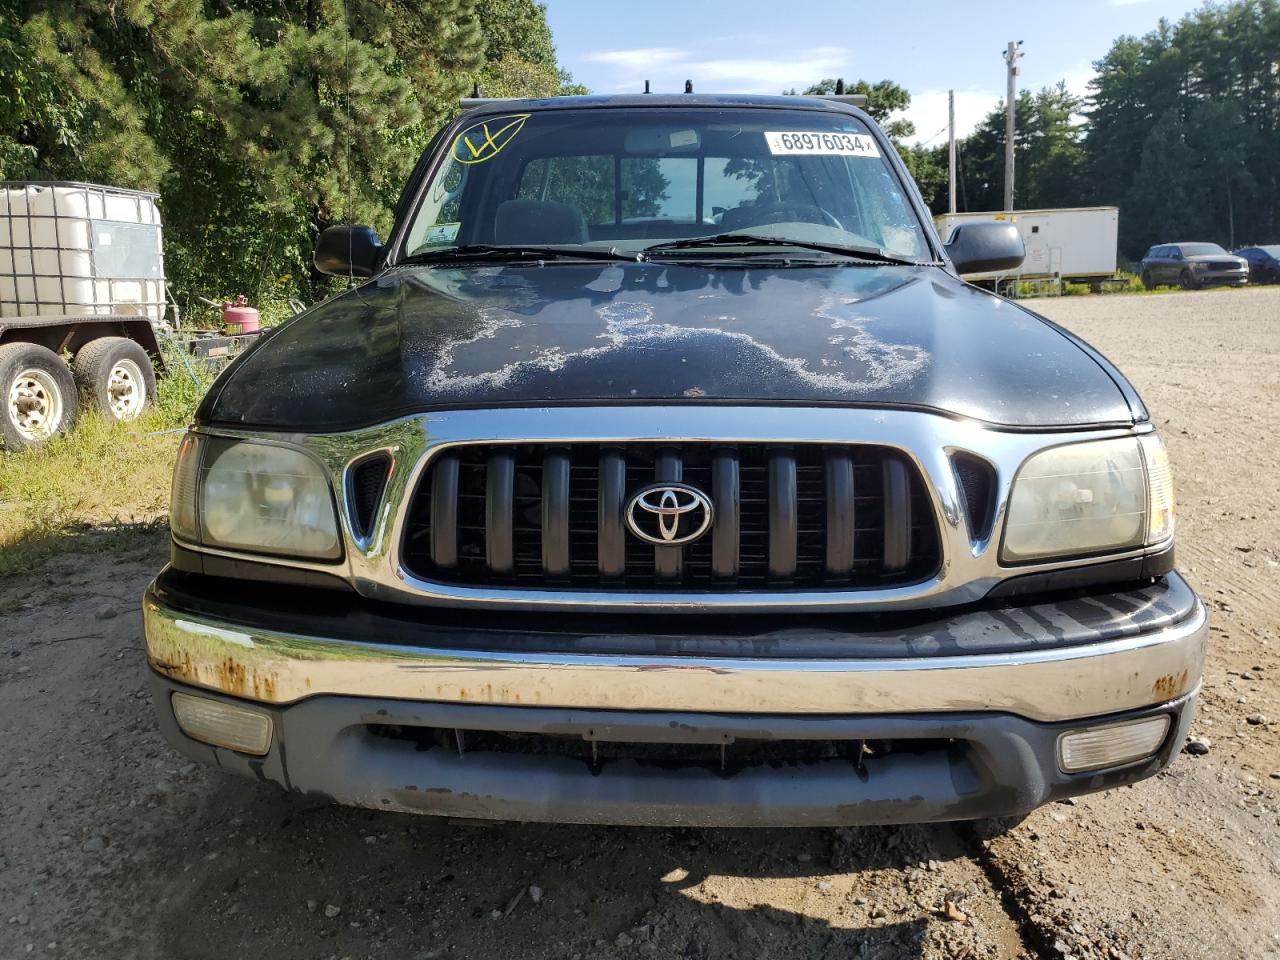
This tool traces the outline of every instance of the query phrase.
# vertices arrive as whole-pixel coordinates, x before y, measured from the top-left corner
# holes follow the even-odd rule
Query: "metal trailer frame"
[[[44,346],[60,356],[66,352],[74,353],[91,340],[106,336],[121,336],[137,342],[156,360],[157,369],[164,370],[164,362],[155,328],[148,318],[122,315],[67,314],[59,315],[0,318],[0,344],[20,341],[34,343]]]

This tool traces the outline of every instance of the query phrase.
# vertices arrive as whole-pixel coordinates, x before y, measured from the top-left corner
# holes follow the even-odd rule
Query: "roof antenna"
[[[693,94],[693,86],[691,80],[686,80],[685,87],[685,94]]]
[[[348,283],[348,288],[355,288],[354,277],[353,251],[354,241],[354,191],[351,173],[352,140],[351,111],[351,78],[349,49],[351,33],[349,8],[347,0],[343,0],[343,24],[344,28],[343,45],[345,85],[345,119],[344,123],[345,155],[344,169],[347,191]]]
[[[835,95],[844,95],[845,91],[845,84],[843,78],[839,78],[836,82],[835,89]]]
[[[644,93],[649,95],[650,91],[650,80],[645,81]]]
[[[482,97],[481,89],[477,79],[473,84],[472,98],[479,99]]]

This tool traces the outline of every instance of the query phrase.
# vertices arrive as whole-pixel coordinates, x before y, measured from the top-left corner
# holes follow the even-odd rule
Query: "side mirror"
[[[312,259],[316,270],[324,274],[340,277],[370,277],[375,272],[381,258],[382,248],[379,238],[372,227],[364,226],[337,225],[326,228],[319,236]]]
[[[1021,265],[1025,256],[1025,248],[1017,227],[1012,223],[996,221],[964,222],[955,227],[945,248],[957,272],[961,274],[971,274],[1011,270]]]

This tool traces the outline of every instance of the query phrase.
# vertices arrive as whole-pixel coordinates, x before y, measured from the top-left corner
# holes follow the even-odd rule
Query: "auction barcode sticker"
[[[775,155],[839,155],[873,157],[881,157],[880,151],[872,138],[866,135],[836,132],[787,132],[764,132],[770,152]]]

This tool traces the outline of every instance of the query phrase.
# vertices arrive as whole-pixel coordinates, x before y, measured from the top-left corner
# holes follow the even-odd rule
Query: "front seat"
[[[576,207],[559,202],[528,199],[516,199],[502,202],[497,209],[495,221],[495,243],[505,245],[583,244],[590,240],[584,214]]]

